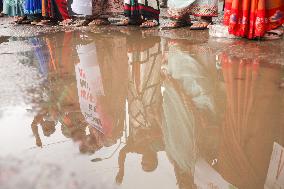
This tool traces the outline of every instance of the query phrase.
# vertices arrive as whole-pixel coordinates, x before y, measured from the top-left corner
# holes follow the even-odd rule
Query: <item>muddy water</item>
[[[64,32],[28,38],[0,38],[1,58],[0,71],[0,105],[0,184],[1,188],[94,188],[181,189],[202,188],[275,189],[284,187],[284,118],[284,89],[283,42],[256,42],[209,39],[206,33],[186,34],[181,30],[159,34],[154,31],[139,31],[130,29],[117,32],[106,31],[86,32]]]

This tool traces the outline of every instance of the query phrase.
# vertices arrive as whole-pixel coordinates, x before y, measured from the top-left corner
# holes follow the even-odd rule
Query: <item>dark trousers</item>
[[[3,10],[3,0],[0,0],[0,14]]]

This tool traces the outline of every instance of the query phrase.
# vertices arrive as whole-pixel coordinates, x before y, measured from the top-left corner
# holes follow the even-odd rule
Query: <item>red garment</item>
[[[284,0],[226,0],[225,7],[224,24],[229,27],[229,33],[238,36],[242,37],[246,37],[250,39],[264,36],[267,31],[274,29],[280,26],[284,23]]]
[[[67,0],[55,0],[57,5],[57,7],[63,19],[63,20],[67,19],[71,19],[70,18],[67,7]]]
[[[42,15],[44,16],[58,20],[62,20],[68,19],[70,18],[67,7],[67,0],[43,0],[42,7],[43,8]]]

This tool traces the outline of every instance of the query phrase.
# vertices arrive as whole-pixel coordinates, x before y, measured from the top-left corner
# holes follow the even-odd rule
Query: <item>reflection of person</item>
[[[151,172],[155,170],[157,168],[158,164],[157,150],[153,144],[156,141],[152,141],[156,138],[155,134],[156,135],[155,131],[150,130],[148,131],[143,131],[143,129],[142,129],[136,133],[135,138],[128,138],[127,144],[120,150],[119,155],[118,163],[119,167],[119,170],[116,177],[116,183],[121,184],[123,180],[124,174],[124,167],[126,156],[128,153],[132,153],[141,154],[142,156],[141,164],[142,168],[145,172]]]
[[[228,56],[225,52],[218,57],[221,61],[224,80],[227,98],[227,103],[224,121],[222,122],[221,137],[218,153],[219,162],[216,167],[223,176],[238,188],[248,188],[255,189],[262,188],[265,180],[274,142],[283,142],[283,135],[280,136],[283,126],[283,120],[274,118],[281,117],[284,107],[281,100],[283,96],[275,83],[280,77],[279,69],[275,68],[271,65],[259,64],[257,59],[241,59],[237,57]],[[257,50],[254,54],[257,55]],[[270,68],[265,68],[267,66]]]
[[[32,130],[34,137],[35,135],[36,140],[36,144],[38,147],[42,147],[42,143],[38,130],[38,125],[40,125],[42,129],[44,136],[48,137],[52,135],[55,131],[56,122],[53,120],[46,120],[45,117],[48,113],[47,112],[45,113],[41,113],[35,116],[33,121],[31,125]]]
[[[212,160],[214,153],[214,149],[217,142],[212,132],[218,130],[216,119],[218,111],[217,109],[215,96],[219,91],[216,78],[217,73],[214,66],[202,52],[197,52],[191,55],[188,49],[192,50],[194,45],[184,44],[186,41],[176,41],[173,43],[169,44],[168,60],[162,68],[165,79],[163,83],[163,121],[162,128],[165,146],[165,150],[174,168],[178,186],[182,189],[187,188],[196,188],[194,180],[196,168],[199,166],[200,159],[204,159],[208,161]],[[198,56],[202,53],[202,58]]]
[[[124,175],[124,166],[126,157],[128,153],[134,153],[141,154],[142,156],[141,166],[144,171],[149,172],[154,171],[158,165],[158,159],[157,152],[163,149],[163,145],[161,131],[161,95],[160,88],[161,84],[160,71],[160,63],[161,55],[159,38],[155,37],[151,37],[143,39],[141,31],[130,34],[127,38],[128,59],[129,67],[128,97],[127,95],[128,105],[129,121],[130,133],[127,139],[126,145],[120,150],[118,163],[119,165],[119,170],[116,179],[116,183],[122,183]]]

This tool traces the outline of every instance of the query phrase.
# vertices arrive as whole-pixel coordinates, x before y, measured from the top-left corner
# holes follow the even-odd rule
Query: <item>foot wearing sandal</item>
[[[167,22],[162,28],[163,29],[172,29],[184,27],[193,25],[191,24],[191,20],[188,16],[187,18],[177,19],[179,20],[175,19],[169,19],[171,20]]]
[[[191,27],[190,26],[190,30],[204,30],[208,29],[208,26],[212,24],[212,17],[200,17],[200,18],[197,22],[193,23]]]
[[[72,24],[73,20],[71,19],[66,19],[59,23],[60,26],[70,26]]]
[[[15,19],[14,23],[19,24],[20,24],[25,20],[28,18],[25,16],[21,16],[23,17],[15,17]]]
[[[91,26],[97,26],[110,25],[111,24],[107,18],[98,18],[96,19],[95,19],[87,25]]]
[[[157,20],[153,19],[153,21],[151,18],[150,20],[146,20],[139,26],[142,28],[151,28],[159,26],[159,22]]]

